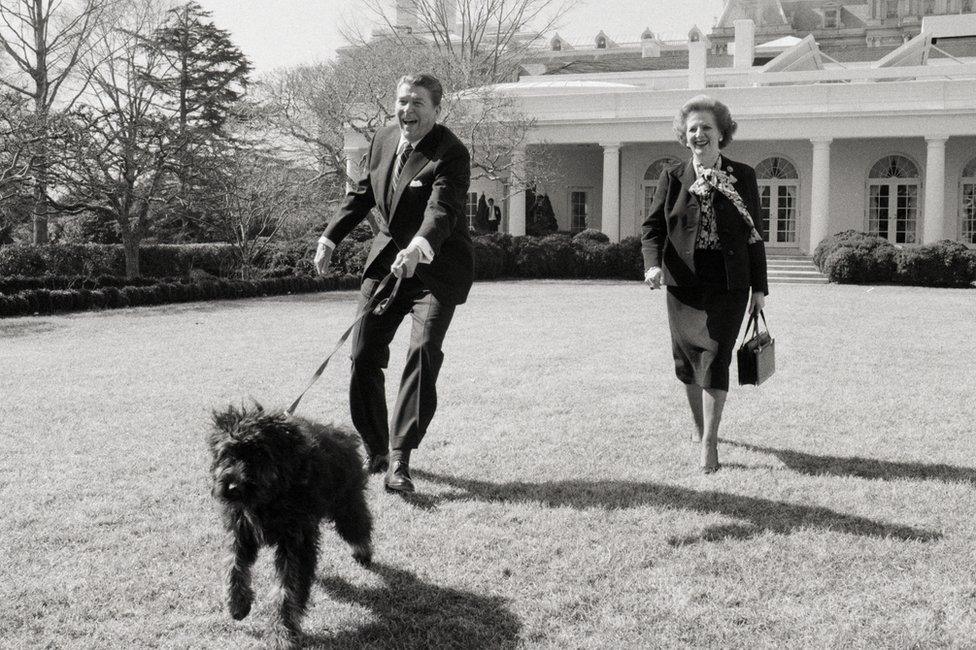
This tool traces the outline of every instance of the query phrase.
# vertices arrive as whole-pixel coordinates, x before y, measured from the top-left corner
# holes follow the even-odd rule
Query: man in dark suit
[[[473,280],[473,251],[464,209],[470,181],[470,155],[464,144],[446,127],[437,123],[443,91],[440,82],[428,73],[404,76],[397,84],[396,123],[378,130],[371,144],[365,177],[347,194],[319,241],[314,263],[321,274],[327,271],[333,248],[376,206],[379,227],[365,265],[360,300],[361,309],[370,298],[384,276],[391,272],[403,281],[398,292],[383,315],[367,314],[357,327],[353,337],[350,404],[353,423],[363,439],[367,450],[367,468],[372,474],[387,470],[384,482],[387,489],[400,492],[415,491],[409,472],[410,453],[422,441],[437,406],[436,381],[443,359],[442,344],[456,307],[465,302]],[[385,396],[384,371],[388,364],[390,343],[407,313],[413,320],[408,354],[390,427]]]
[[[493,197],[487,200],[488,210],[488,214],[487,219],[489,227],[489,232],[498,232],[502,218],[501,210],[499,206],[495,205]]]

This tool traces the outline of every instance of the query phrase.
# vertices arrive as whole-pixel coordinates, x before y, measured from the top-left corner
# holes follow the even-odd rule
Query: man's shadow
[[[816,528],[861,536],[929,542],[943,537],[939,533],[904,525],[894,524],[839,512],[820,506],[810,506],[713,491],[698,491],[682,487],[644,482],[618,481],[559,481],[540,483],[517,482],[493,483],[444,475],[415,469],[412,474],[417,478],[452,487],[460,492],[443,494],[432,498],[442,501],[467,500],[476,499],[491,502],[537,502],[550,507],[571,507],[580,509],[596,507],[612,509],[646,506],[665,508],[677,508],[709,514],[718,514],[741,521],[734,523],[710,526],[699,534],[683,537],[673,537],[668,540],[672,546],[725,539],[747,539],[765,532],[788,534],[800,528]]]
[[[357,604],[368,608],[376,620],[357,629],[339,632],[335,635],[307,635],[304,640],[307,647],[324,648],[382,647],[409,648],[449,647],[454,648],[517,648],[521,622],[507,607],[503,598],[425,583],[409,572],[381,563],[374,563],[370,568],[386,582],[382,587],[359,587],[337,577],[318,577],[318,583],[332,599]]]
[[[940,464],[929,464],[909,462],[884,461],[876,459],[857,457],[842,457],[810,454],[793,450],[774,448],[722,439],[724,444],[760,453],[773,455],[791,470],[808,475],[820,475],[849,476],[868,479],[894,480],[902,479],[940,480],[950,482],[976,484],[976,469]]]

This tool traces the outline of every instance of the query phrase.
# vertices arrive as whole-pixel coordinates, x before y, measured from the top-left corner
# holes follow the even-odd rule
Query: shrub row
[[[922,286],[963,287],[976,282],[976,250],[968,249],[964,244],[949,240],[945,240],[925,245],[899,248],[882,238],[849,229],[827,238],[818,245],[813,256],[815,264],[831,281],[842,283],[895,283]]]
[[[539,238],[530,236],[513,236],[502,233],[492,233],[474,237],[475,275],[476,279],[489,279],[501,277],[545,278],[615,278],[640,280],[643,276],[643,262],[640,249],[640,240],[636,237],[628,237],[617,243],[610,243],[606,235],[594,230],[585,230],[572,237],[564,234],[554,234]]]
[[[252,281],[217,279],[191,283],[162,283],[140,286],[131,285],[122,287],[107,286],[99,289],[34,289],[22,291],[12,295],[0,295],[0,317],[107,308],[116,308],[203,300],[226,299],[358,288],[359,280],[354,276],[304,277],[292,276],[261,279]]]
[[[41,276],[45,275],[68,276],[121,276],[125,274],[125,258],[123,246],[116,244],[49,244],[41,246],[23,245],[0,246],[0,276]],[[185,276],[192,270],[202,270],[216,276],[228,275],[233,272],[236,264],[232,245],[223,243],[203,244],[156,244],[140,246],[140,271],[143,276],[157,278]]]
[[[187,282],[185,278],[151,278],[143,277],[127,278],[123,276],[104,275],[95,277],[85,276],[72,276],[48,275],[36,277],[17,275],[18,276],[0,277],[0,294],[11,294],[26,290],[42,289],[55,290],[87,289],[91,290],[112,287],[120,288],[126,286],[144,286],[166,282],[171,283]]]

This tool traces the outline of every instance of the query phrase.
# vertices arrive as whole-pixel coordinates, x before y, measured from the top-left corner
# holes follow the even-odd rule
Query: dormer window
[[[596,39],[596,48],[599,49],[606,49],[607,45],[607,42],[605,37],[601,36]]]
[[[839,28],[839,9],[828,9],[824,11],[823,27],[827,29]]]
[[[552,43],[551,47],[552,51],[561,51],[562,49],[562,42],[559,40],[554,40]]]

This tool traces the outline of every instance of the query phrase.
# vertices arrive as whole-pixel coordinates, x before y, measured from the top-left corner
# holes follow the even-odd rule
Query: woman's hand
[[[765,300],[765,294],[761,291],[753,291],[750,301],[749,312],[751,314],[757,314],[764,308]]]
[[[644,281],[649,287],[652,290],[661,288],[663,281],[663,270],[659,267],[655,266],[648,269],[645,274]]]

